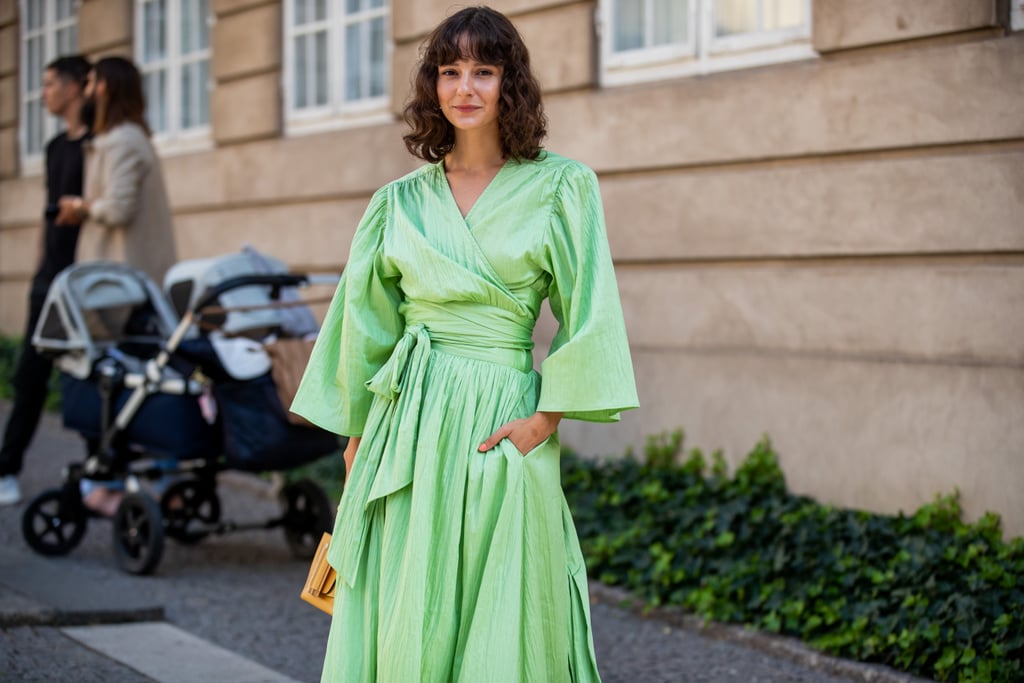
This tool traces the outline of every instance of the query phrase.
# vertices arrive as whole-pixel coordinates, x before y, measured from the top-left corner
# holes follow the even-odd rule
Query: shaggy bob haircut
[[[547,134],[539,84],[531,70],[528,50],[514,25],[502,14],[488,7],[481,6],[463,9],[442,22],[434,31],[424,46],[420,63],[414,75],[413,94],[402,115],[412,130],[403,138],[410,153],[431,163],[440,162],[455,145],[455,129],[440,109],[437,93],[438,68],[465,58],[503,68],[499,104],[498,125],[502,150],[505,158],[536,160],[541,152],[541,142]]]

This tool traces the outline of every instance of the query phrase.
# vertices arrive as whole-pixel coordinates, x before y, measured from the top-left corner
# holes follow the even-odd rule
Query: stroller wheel
[[[197,543],[210,534],[210,529],[201,528],[205,525],[214,525],[220,521],[221,513],[220,502],[212,483],[196,480],[185,480],[176,483],[169,487],[162,496],[160,505],[165,524],[165,534],[178,542],[188,545]],[[195,528],[194,522],[200,523],[200,528]]]
[[[162,556],[164,544],[164,530],[159,508],[155,501],[145,493],[136,492],[125,495],[113,519],[113,542],[116,562],[122,570],[135,574],[149,574],[155,569]]]
[[[334,513],[330,502],[324,490],[309,479],[302,479],[286,486],[279,495],[284,508],[284,533],[293,556],[300,559],[312,559],[323,533],[332,531]]]
[[[87,527],[88,513],[82,504],[77,482],[62,487],[46,490],[34,498],[27,507],[22,518],[22,533],[28,545],[39,554],[49,556],[59,556],[67,554],[81,542]]]

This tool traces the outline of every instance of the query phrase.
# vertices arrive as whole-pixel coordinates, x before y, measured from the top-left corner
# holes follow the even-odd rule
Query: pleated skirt
[[[368,529],[352,586],[339,580],[322,675],[323,683],[588,683],[600,681],[593,650],[585,568],[573,522],[560,485],[559,448],[557,434],[523,456],[507,438],[483,454],[477,448],[499,425],[534,413],[539,395],[539,375],[496,364],[431,350],[418,415],[395,413],[391,419],[419,423],[414,452],[398,454],[414,460],[412,483],[367,506]],[[361,450],[387,427],[377,424],[363,435]],[[333,543],[351,542],[336,529]],[[340,505],[360,503],[344,495]],[[352,476],[363,464],[357,454]]]

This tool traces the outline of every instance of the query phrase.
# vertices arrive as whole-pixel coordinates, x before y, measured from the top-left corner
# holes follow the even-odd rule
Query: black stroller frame
[[[155,356],[132,368],[129,359],[115,347],[106,350],[88,371],[99,394],[99,436],[87,437],[88,454],[84,461],[65,466],[61,486],[43,491],[28,503],[22,518],[22,534],[31,549],[45,556],[62,556],[72,551],[82,540],[91,520],[102,518],[83,503],[82,483],[85,479],[101,485],[123,485],[124,494],[111,521],[114,555],[119,568],[132,574],[150,574],[163,556],[165,537],[190,546],[209,536],[247,530],[282,528],[292,555],[304,559],[312,558],[323,532],[332,529],[335,508],[321,487],[307,478],[284,485],[278,494],[282,514],[264,520],[243,522],[222,519],[221,501],[217,491],[217,473],[233,468],[223,452],[223,437],[209,443],[197,443],[201,455],[176,459],[154,456],[126,442],[125,436],[148,401],[159,395],[186,396],[197,401],[205,385],[194,377],[196,368],[201,378],[205,366],[186,352],[186,339],[196,327],[217,328],[210,318],[223,320],[226,313],[304,305],[306,301],[281,301],[282,289],[336,283],[338,277],[288,273],[261,273],[230,278],[206,290],[195,305],[186,310],[166,341],[161,341]],[[298,459],[307,463],[341,448],[339,438],[320,429],[289,426],[299,437],[295,443],[311,448]],[[223,294],[244,287],[269,289],[269,302],[261,305],[230,307],[217,305]],[[156,501],[143,484],[169,480],[169,484]],[[91,263],[69,268],[111,268],[131,270],[120,264]],[[66,321],[71,314],[62,309],[51,316],[51,325],[58,315]],[[34,336],[37,346],[47,315]],[[52,289],[47,299],[60,295]],[[56,343],[58,353],[65,344]]]

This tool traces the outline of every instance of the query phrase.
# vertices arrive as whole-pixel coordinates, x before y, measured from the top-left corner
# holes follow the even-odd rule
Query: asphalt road
[[[318,682],[329,618],[297,598],[309,564],[292,558],[280,530],[242,532],[210,538],[192,547],[169,543],[154,576],[140,577],[122,573],[113,561],[110,522],[92,522],[81,545],[65,558],[41,560],[82,591],[104,591],[99,594],[162,606],[164,620],[176,627],[298,681]],[[592,605],[596,654],[605,683],[737,682],[750,683],[877,681],[911,680],[888,671],[840,662],[838,676],[836,662],[804,655],[807,665],[745,645],[728,635],[712,638],[656,618],[644,618],[622,608],[605,593],[605,600]],[[65,681],[131,683],[155,680],[74,642],[53,625],[4,625],[0,609],[0,681]],[[78,435],[63,431],[57,416],[47,416],[30,452],[21,481],[25,500],[59,483],[62,464],[79,459],[84,449]],[[279,511],[262,481],[233,473],[219,486],[225,518],[252,520],[271,517]],[[0,548],[27,562],[40,562],[21,538],[20,523],[22,506],[0,508]],[[16,603],[29,587],[0,585],[0,603]],[[5,423],[9,404],[0,401],[0,420]]]

